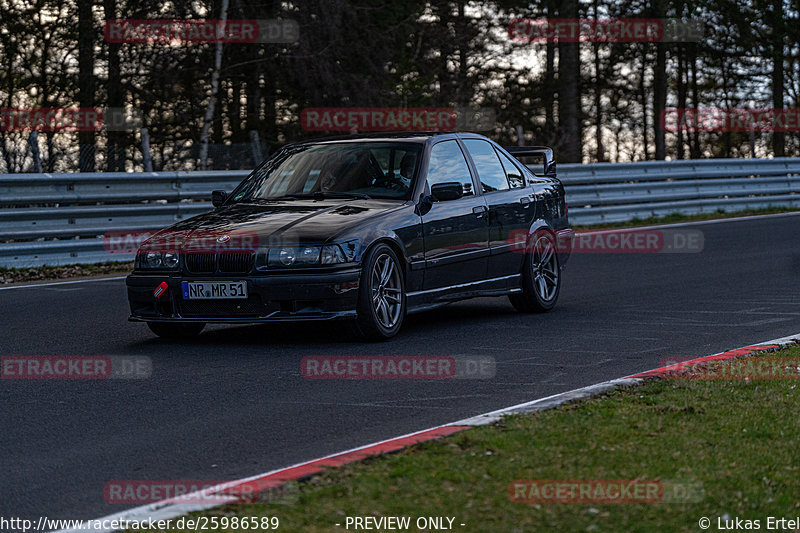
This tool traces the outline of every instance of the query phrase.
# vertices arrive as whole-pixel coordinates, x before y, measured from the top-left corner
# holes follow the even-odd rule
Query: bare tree
[[[217,38],[215,53],[215,61],[211,81],[211,92],[204,119],[201,137],[200,168],[205,171],[207,167],[208,154],[209,132],[215,111],[215,106],[219,85],[220,72],[222,67],[223,45],[222,39]],[[227,19],[227,15],[229,0],[221,0],[221,8],[220,23],[223,27]]]

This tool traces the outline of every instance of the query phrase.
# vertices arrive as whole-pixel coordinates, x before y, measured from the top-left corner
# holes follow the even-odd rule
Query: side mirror
[[[460,182],[444,182],[442,183],[438,183],[431,186],[431,194],[436,201],[447,201],[459,199],[463,196],[463,188]]]
[[[219,190],[213,190],[211,197],[212,203],[214,207],[219,207],[224,204],[228,197],[227,191]]]

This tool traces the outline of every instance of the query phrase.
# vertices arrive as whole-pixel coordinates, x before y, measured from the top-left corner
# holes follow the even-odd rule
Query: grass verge
[[[0,285],[14,283],[45,280],[58,280],[109,274],[127,274],[133,270],[133,262],[105,262],[107,263],[80,265],[58,266],[43,266],[27,268],[0,268]]]
[[[442,440],[425,443],[395,454],[373,458],[319,474],[298,485],[298,497],[292,505],[252,504],[221,507],[202,513],[210,517],[278,516],[281,531],[343,531],[346,516],[411,516],[455,516],[454,530],[476,532],[587,531],[701,531],[697,521],[706,516],[713,522],[710,531],[717,531],[717,519],[758,519],[765,530],[767,516],[793,518],[800,515],[800,463],[798,456],[800,381],[693,381],[652,379],[639,386],[531,415],[509,416],[497,425],[466,430]],[[690,503],[518,503],[511,500],[508,490],[510,482],[521,479],[538,480],[659,479],[703,487],[697,502]],[[800,357],[799,347],[778,352],[779,357]],[[757,357],[777,357],[774,353]]]

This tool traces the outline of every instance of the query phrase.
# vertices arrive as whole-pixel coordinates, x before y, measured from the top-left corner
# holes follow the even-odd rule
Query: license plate
[[[184,299],[247,299],[247,286],[246,281],[222,281],[218,282],[202,281],[182,281],[182,293]]]

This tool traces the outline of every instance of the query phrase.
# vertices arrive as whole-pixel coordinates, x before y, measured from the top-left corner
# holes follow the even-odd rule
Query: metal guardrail
[[[583,165],[561,165],[558,171],[567,193],[571,224],[585,225],[632,220],[678,213],[685,215],[712,213],[719,210],[728,212],[775,207],[789,207],[800,208],[800,158],[777,158],[773,159],[722,159],[686,160],[670,162],[598,163]]]
[[[135,232],[159,229],[210,209],[210,191],[216,189],[232,190],[249,172],[244,170],[193,172],[58,174],[0,175],[0,267],[20,267],[132,260],[133,253],[109,253],[104,246],[103,234],[117,232]],[[800,158],[780,158],[768,160],[748,159],[687,160],[672,162],[608,163],[559,165],[558,174],[566,188],[571,224],[588,225],[679,213],[687,215],[721,210],[730,212],[771,207],[800,207]]]

